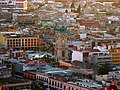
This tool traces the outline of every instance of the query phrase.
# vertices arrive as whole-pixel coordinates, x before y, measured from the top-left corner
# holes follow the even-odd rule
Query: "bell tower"
[[[75,7],[74,0],[72,0],[70,8],[71,8],[71,12],[75,12]]]
[[[57,61],[63,60],[67,60],[68,58],[68,51],[67,38],[67,30],[66,32],[67,28],[67,27],[63,25],[60,25],[56,27],[55,36],[56,37],[55,42],[56,42],[54,51],[55,55]]]

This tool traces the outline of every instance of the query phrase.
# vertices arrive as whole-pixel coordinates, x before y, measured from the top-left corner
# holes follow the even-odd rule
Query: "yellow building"
[[[2,33],[0,33],[0,46],[4,46],[5,44],[5,42],[4,37]]]
[[[14,48],[29,49],[34,49],[38,47],[42,44],[42,39],[37,38],[39,37],[29,36],[25,36],[16,32],[1,32],[0,35],[0,46],[6,46],[8,48]]]
[[[112,56],[112,64],[119,64],[120,66],[120,52],[110,52],[110,53]]]
[[[0,32],[0,46],[5,46],[6,45],[5,40],[5,39],[4,35],[8,33],[9,35],[10,33],[15,34],[19,29],[20,28],[16,28],[12,29],[8,29],[8,32]]]
[[[19,28],[14,28],[12,29],[8,29],[8,32],[12,32],[15,33],[19,31]]]
[[[26,0],[16,0],[15,4],[16,2],[16,8],[22,8],[23,10],[27,10],[28,6],[28,1]]]

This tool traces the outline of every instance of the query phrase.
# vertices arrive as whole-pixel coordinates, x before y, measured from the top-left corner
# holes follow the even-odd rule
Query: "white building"
[[[16,0],[12,1],[6,0],[7,1],[2,0],[4,1],[0,1],[0,7],[2,8],[2,12],[7,12],[11,11],[18,12],[22,11],[27,10],[27,6],[28,2],[27,0]]]
[[[120,69],[119,71],[115,71],[109,72],[108,76],[109,78],[113,78],[120,79]]]
[[[76,61],[75,60],[79,61],[83,61],[83,53],[79,51],[74,51],[73,49],[72,57],[72,61]]]

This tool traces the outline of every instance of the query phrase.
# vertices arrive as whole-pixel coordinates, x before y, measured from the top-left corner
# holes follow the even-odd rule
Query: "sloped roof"
[[[47,65],[45,66],[40,66],[41,69],[52,69],[54,67]]]
[[[82,20],[84,21],[79,21],[79,22],[81,26],[90,27],[94,26],[95,27],[100,27],[101,25],[97,22],[93,20]]]
[[[31,60],[29,61],[25,64],[31,65],[35,64],[35,62]]]

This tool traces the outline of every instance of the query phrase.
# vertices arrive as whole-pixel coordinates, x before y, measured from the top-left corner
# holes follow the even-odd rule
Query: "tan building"
[[[0,36],[1,40],[0,38],[1,41],[0,41],[2,45],[4,45],[8,48],[12,48],[10,49],[14,48],[27,49],[34,49],[38,47],[40,47],[38,46],[42,44],[42,39],[37,38],[39,37],[29,36],[24,36],[21,34],[16,34],[13,32],[10,32],[6,33],[0,34],[1,38]]]
[[[4,37],[2,33],[0,33],[0,46],[6,45],[5,44],[5,42]]]
[[[16,0],[16,8],[24,8],[22,9],[27,10],[28,6],[28,1],[26,0]]]
[[[40,43],[41,45],[42,41],[43,40],[36,38],[38,37],[20,37],[22,38],[19,37],[15,38],[12,37],[4,39],[6,40],[5,43],[6,41],[6,46],[9,48],[15,48],[28,49],[33,49],[39,46]]]
[[[18,17],[14,20],[16,21],[20,24],[35,24],[35,21],[36,17],[35,19],[33,14],[22,13],[16,14],[17,16]]]

